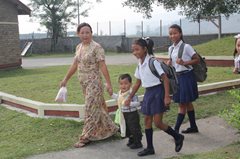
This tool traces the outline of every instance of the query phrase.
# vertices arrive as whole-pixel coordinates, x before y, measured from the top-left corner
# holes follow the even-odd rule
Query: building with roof
[[[15,68],[21,67],[22,62],[21,57],[21,53],[19,35],[18,19],[18,15],[29,15],[31,14],[31,10],[19,0],[0,0],[0,69],[4,69]]]

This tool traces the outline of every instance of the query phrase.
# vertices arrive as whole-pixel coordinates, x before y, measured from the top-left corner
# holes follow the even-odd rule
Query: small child
[[[119,90],[118,94],[114,94],[113,93],[112,98],[117,100],[117,103],[119,108],[117,112],[116,113],[115,122],[119,124],[120,126],[121,136],[125,138],[125,136],[129,138],[127,145],[129,148],[133,149],[137,149],[142,147],[143,146],[141,142],[142,138],[141,126],[140,125],[140,120],[138,112],[138,108],[140,104],[136,95],[132,98],[132,100],[129,107],[124,105],[125,101],[129,96],[131,92],[132,79],[130,75],[128,74],[123,74],[119,76],[119,81],[118,79],[120,91]]]
[[[233,73],[238,74],[240,74],[240,34],[239,34],[235,36],[234,37],[236,38],[235,43],[235,49],[233,54],[234,58],[234,66]]]

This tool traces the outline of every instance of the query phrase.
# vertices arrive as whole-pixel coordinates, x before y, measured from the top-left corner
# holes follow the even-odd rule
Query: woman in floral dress
[[[101,72],[106,80],[106,88],[109,94],[112,95],[112,87],[107,67],[105,63],[105,58],[103,49],[99,44],[92,40],[92,30],[91,26],[87,23],[81,23],[77,29],[77,33],[80,38],[81,42],[76,48],[76,54],[74,60],[60,86],[66,86],[67,82],[78,69],[78,77],[80,84],[82,88],[85,99],[85,113],[83,130],[78,142],[74,144],[74,147],[79,148],[84,146],[91,141],[101,140],[110,137],[118,131],[118,128],[111,119],[107,111],[106,102],[105,104],[103,86],[101,76]]]

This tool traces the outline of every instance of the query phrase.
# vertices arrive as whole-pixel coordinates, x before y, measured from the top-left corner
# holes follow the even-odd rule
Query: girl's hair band
[[[234,38],[239,39],[240,38],[240,34],[238,34],[234,36]]]

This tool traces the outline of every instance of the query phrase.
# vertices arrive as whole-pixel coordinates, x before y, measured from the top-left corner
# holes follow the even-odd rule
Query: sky
[[[152,13],[152,18],[150,19],[144,19],[142,14],[134,12],[134,9],[130,9],[129,7],[123,7],[121,3],[124,1],[122,0],[102,0],[101,4],[96,2],[92,4],[93,8],[89,11],[89,16],[87,17],[80,16],[80,22],[86,22],[90,24],[93,28],[94,31],[98,26],[103,33],[109,32],[109,21],[111,21],[111,26],[116,29],[117,28],[124,23],[124,19],[126,20],[127,26],[135,25],[133,26],[134,30],[136,25],[140,25],[142,21],[151,25],[151,23],[156,22],[161,23],[158,21],[162,20],[163,26],[165,23],[165,25],[178,20],[183,17],[178,14],[178,11],[174,10],[175,11],[168,12],[165,10],[160,6],[154,6],[154,10]],[[22,16],[18,16],[19,22],[19,30],[20,34],[32,33],[40,32],[44,32],[47,30],[42,26],[40,26],[39,22],[35,20],[31,20],[31,17],[30,17],[26,15],[20,15]],[[67,31],[75,31],[77,26],[69,26]],[[28,5],[30,1],[31,0],[19,0],[26,5]],[[78,22],[77,18],[73,20],[76,24]],[[89,0],[93,2],[95,1],[93,0]],[[121,28],[123,28],[122,25]]]

